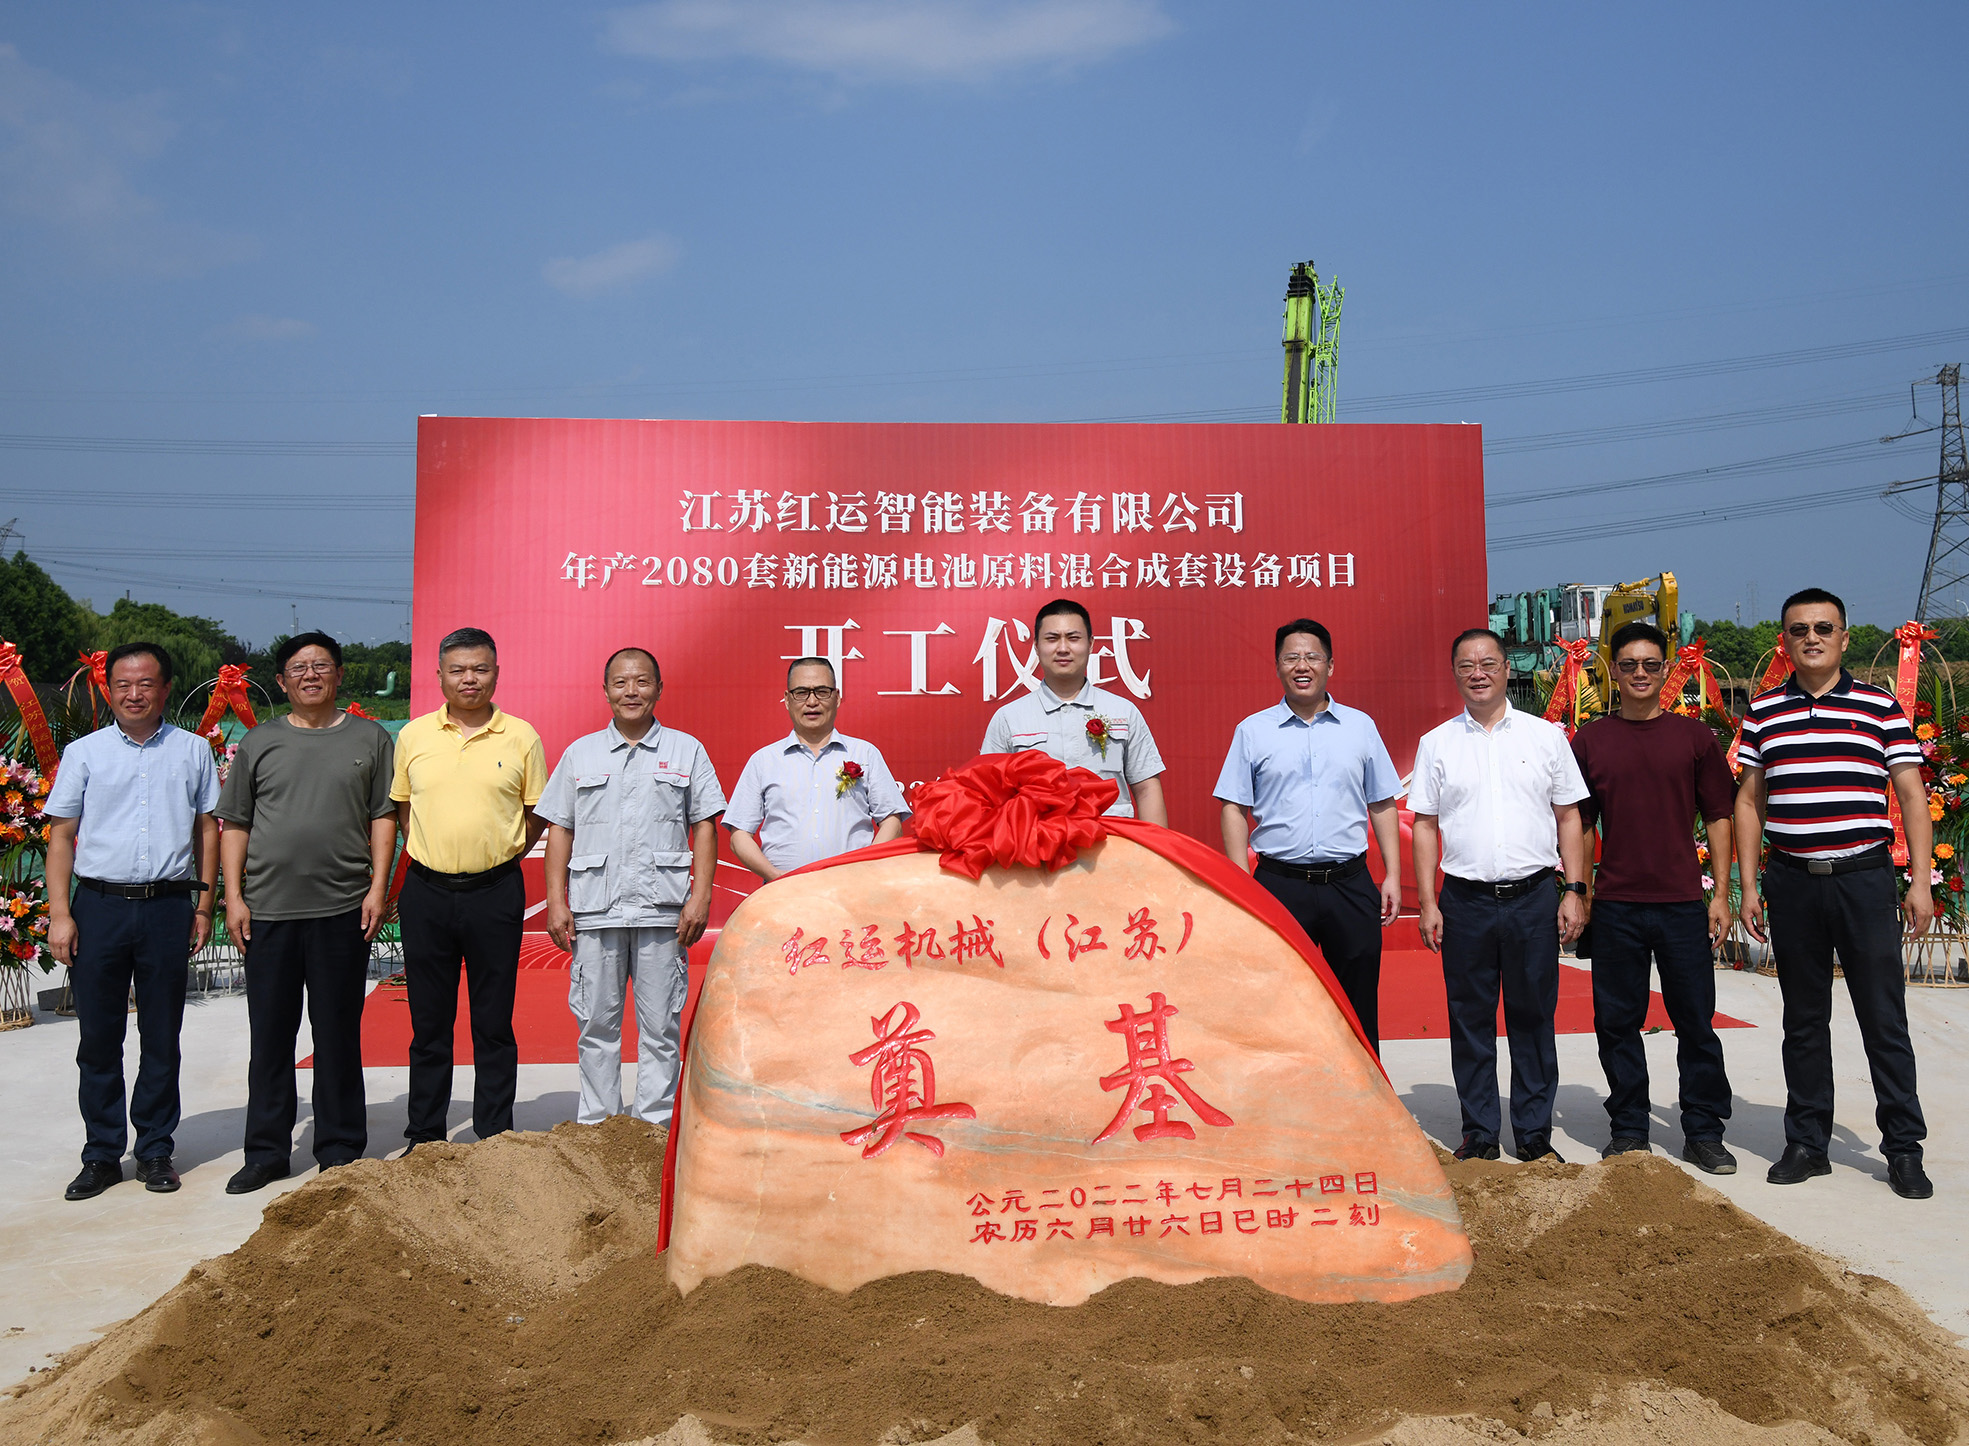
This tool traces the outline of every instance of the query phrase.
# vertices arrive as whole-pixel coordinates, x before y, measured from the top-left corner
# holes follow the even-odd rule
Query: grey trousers
[[[681,1015],[688,987],[686,960],[674,927],[586,928],[577,933],[572,958],[569,1004],[577,1023],[580,1083],[579,1122],[596,1123],[623,1111],[621,1084],[621,1025],[627,984],[633,977],[639,1042],[634,1111],[638,1118],[667,1127],[671,1117],[678,1071]]]

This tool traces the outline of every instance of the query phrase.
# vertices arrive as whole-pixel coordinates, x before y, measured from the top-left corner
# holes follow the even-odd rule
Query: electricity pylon
[[[1943,366],[1933,380],[1942,390],[1942,409],[1940,455],[1936,487],[1936,508],[1927,562],[1915,618],[1925,622],[1938,613],[1951,616],[1950,608],[1961,609],[1958,600],[1963,585],[1969,582],[1969,453],[1965,449],[1959,401],[1959,363]]]
[[[1311,260],[1294,266],[1287,287],[1284,334],[1285,364],[1281,420],[1288,423],[1334,422],[1337,393],[1337,340],[1344,290],[1335,279],[1322,285]]]

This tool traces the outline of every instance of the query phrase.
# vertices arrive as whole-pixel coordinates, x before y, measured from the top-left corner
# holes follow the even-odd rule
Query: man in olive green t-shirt
[[[297,1104],[295,1049],[304,989],[314,1044],[314,1156],[323,1170],[360,1157],[366,1149],[366,1104],[359,1040],[370,941],[384,920],[396,825],[390,789],[394,751],[388,733],[374,722],[352,716],[334,707],[342,675],[340,646],[324,633],[310,632],[288,639],[275,654],[279,681],[293,704],[292,713],[249,730],[235,755],[218,804],[228,930],[244,949],[251,1047],[244,1164],[225,1187],[232,1195],[252,1192],[288,1175]]]

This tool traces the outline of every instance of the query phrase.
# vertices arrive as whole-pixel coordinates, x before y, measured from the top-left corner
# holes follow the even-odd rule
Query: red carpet
[[[569,982],[567,959],[544,935],[529,935],[523,945],[515,998],[515,1025],[522,1063],[573,1063],[576,1059],[576,1029],[567,1001]],[[1447,1038],[1447,1009],[1439,957],[1421,948],[1412,919],[1403,919],[1390,929],[1382,969],[1382,1035],[1385,1040]],[[401,986],[381,985],[369,995],[361,1027],[364,1064],[378,1067],[407,1065],[411,1034],[406,994]],[[1559,1033],[1592,1032],[1591,981],[1587,968],[1562,964],[1556,1025]],[[693,1010],[716,935],[710,935],[691,951],[686,1022]],[[472,1063],[468,1005],[461,985],[454,1059],[457,1064]],[[623,1046],[625,1060],[637,1057],[633,1002],[624,1007]],[[1669,1029],[1669,1021],[1658,993],[1651,998],[1647,1027]],[[1746,1022],[1718,1013],[1717,1027],[1750,1027]]]

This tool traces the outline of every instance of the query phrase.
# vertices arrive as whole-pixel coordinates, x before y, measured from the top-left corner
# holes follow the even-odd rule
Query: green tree
[[[222,662],[250,663],[250,651],[216,622],[207,618],[180,614],[161,604],[136,602],[126,598],[117,601],[109,614],[97,622],[95,645],[105,651],[127,642],[143,641],[157,643],[171,656],[174,666],[176,699],[182,700],[190,690],[214,678]]]
[[[0,560],[0,636],[20,649],[29,678],[36,683],[58,683],[74,671],[79,655],[91,638],[91,616],[22,550],[9,561]]]

